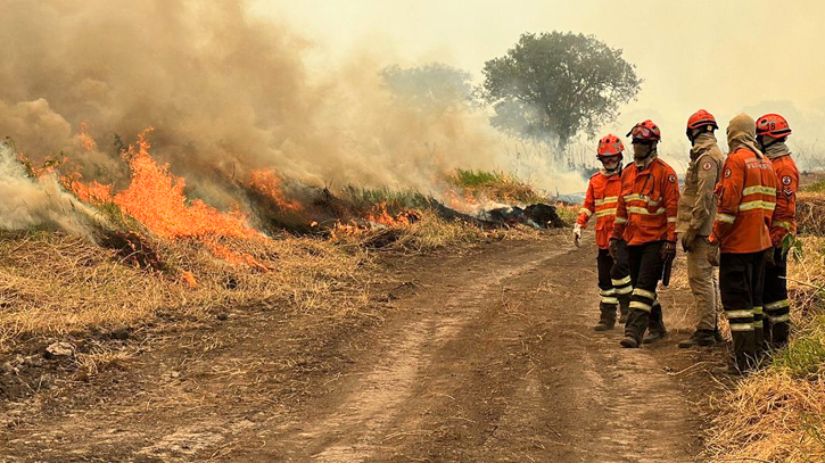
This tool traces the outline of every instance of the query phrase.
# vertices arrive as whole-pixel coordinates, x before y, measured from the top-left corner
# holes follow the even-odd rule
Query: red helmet
[[[711,126],[715,129],[718,129],[718,125],[713,115],[703,109],[700,109],[689,117],[687,124],[687,128],[688,132],[693,130],[698,129],[704,126]]]
[[[780,139],[791,134],[790,126],[785,118],[778,114],[766,114],[756,120],[756,133],[758,136],[762,136],[766,135],[776,139]]]
[[[643,142],[657,142],[661,140],[661,134],[657,125],[648,119],[640,123],[636,124],[626,136],[631,137],[631,135],[634,142],[640,141]]]
[[[623,143],[621,141],[618,137],[612,134],[608,134],[599,140],[598,146],[597,157],[621,156],[624,149]]]

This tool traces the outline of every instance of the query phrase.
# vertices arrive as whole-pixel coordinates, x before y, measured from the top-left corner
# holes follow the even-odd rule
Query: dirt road
[[[592,242],[577,250],[558,237],[550,240],[493,243],[463,256],[387,260],[386,268],[395,278],[395,284],[383,289],[370,312],[337,319],[321,315],[294,315],[280,309],[243,309],[209,324],[193,322],[190,328],[171,334],[132,335],[133,356],[92,382],[76,381],[6,405],[0,416],[0,459],[18,461],[192,461],[692,461],[701,454],[702,401],[713,387],[710,373],[721,369],[719,350],[679,351],[674,345],[689,329],[687,292],[675,288],[662,293],[671,337],[639,350],[619,349],[620,329],[603,334],[593,333],[597,303]],[[305,323],[297,327],[288,323],[296,317]]]

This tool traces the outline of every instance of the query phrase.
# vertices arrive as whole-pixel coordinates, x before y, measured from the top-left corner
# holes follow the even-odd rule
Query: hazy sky
[[[724,127],[731,117],[742,110],[757,113],[772,111],[786,112],[795,131],[793,143],[809,152],[823,134],[821,123],[825,109],[825,56],[821,34],[825,17],[825,2],[811,0],[782,2],[757,0],[739,1],[553,1],[349,0],[257,0],[251,5],[254,12],[288,24],[312,43],[312,63],[333,63],[353,53],[368,51],[405,66],[438,61],[467,70],[479,80],[484,61],[504,54],[522,33],[558,30],[593,34],[611,46],[623,49],[625,58],[636,65],[638,74],[645,80],[637,101],[626,106],[617,122],[603,130],[624,134],[634,122],[650,116],[663,130],[663,151],[678,159],[688,147],[683,128],[688,115],[701,107],[713,112]]]

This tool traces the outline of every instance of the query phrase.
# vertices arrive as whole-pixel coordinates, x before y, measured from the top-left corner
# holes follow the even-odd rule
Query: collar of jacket
[[[695,138],[690,153],[691,160],[695,160],[697,158],[706,151],[717,144],[717,140],[713,133],[708,132],[704,132]]]
[[[768,158],[772,159],[780,157],[786,155],[790,155],[790,151],[785,142],[776,142],[765,149],[764,153]]]
[[[634,160],[634,164],[637,168],[637,172],[643,172],[647,170],[658,157],[658,153],[654,150],[644,161],[641,165]]]

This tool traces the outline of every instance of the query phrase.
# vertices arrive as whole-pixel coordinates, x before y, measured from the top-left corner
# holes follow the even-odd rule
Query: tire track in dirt
[[[364,358],[352,373],[344,375],[336,388],[329,406],[310,413],[311,418],[303,418],[278,428],[280,433],[266,442],[274,441],[279,451],[274,458],[262,450],[241,460],[259,460],[278,459],[341,462],[361,461],[393,452],[392,447],[382,445],[386,439],[393,439],[393,424],[408,417],[399,414],[414,395],[422,379],[422,370],[433,364],[433,360],[448,341],[452,341],[489,301],[496,301],[505,280],[532,270],[547,257],[536,248],[528,248],[493,257],[507,262],[475,263],[455,271],[453,275],[445,274],[450,267],[440,270],[442,280],[422,284],[423,289],[415,296],[399,304],[397,312],[400,318],[381,329],[368,352],[374,354]]]
[[[416,275],[423,281],[429,279],[434,286],[422,289],[415,297],[398,302],[396,319],[378,330],[369,349],[351,357],[359,361],[351,373],[337,379],[335,388],[302,417],[267,437],[268,449],[241,456],[241,460],[366,461],[693,461],[701,449],[701,419],[682,387],[682,381],[668,374],[669,365],[686,366],[695,362],[696,354],[669,350],[678,337],[633,352],[619,348],[620,329],[600,335],[590,329],[597,318],[598,301],[591,249],[551,248],[529,245],[514,254],[497,254],[476,259],[489,261],[479,269],[451,269],[448,265]],[[671,331],[683,324],[669,315]],[[698,356],[719,356],[709,352]]]
[[[270,311],[229,318],[229,324],[164,336],[132,366],[137,373],[77,392],[78,399],[62,409],[30,402],[31,417],[0,436],[0,459],[39,461],[203,461],[692,461],[701,451],[701,421],[694,403],[708,395],[708,379],[689,370],[690,378],[673,374],[720,357],[718,351],[677,351],[674,337],[652,346],[633,351],[619,349],[620,329],[598,335],[590,329],[598,317],[592,243],[575,250],[559,235],[551,240],[492,243],[464,256],[387,260],[386,268],[402,285],[389,303],[378,303],[370,312],[383,318],[368,324],[334,320],[320,314],[298,328],[284,324],[294,317]],[[683,309],[686,294],[668,290],[662,301]],[[685,322],[665,307],[669,329],[685,329]]]

